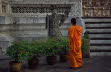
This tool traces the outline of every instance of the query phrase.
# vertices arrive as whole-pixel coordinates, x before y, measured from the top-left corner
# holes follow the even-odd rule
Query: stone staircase
[[[83,18],[86,24],[86,30],[89,31],[89,35],[91,39],[90,43],[91,55],[92,55],[96,56],[94,55],[98,56],[111,55],[111,18]]]

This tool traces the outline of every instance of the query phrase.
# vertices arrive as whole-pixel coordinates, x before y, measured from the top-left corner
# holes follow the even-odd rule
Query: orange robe
[[[82,65],[82,58],[81,45],[81,37],[82,31],[82,27],[78,25],[74,25],[76,26],[71,26],[68,30],[68,34],[69,48],[69,57],[70,67],[75,68],[81,67]]]

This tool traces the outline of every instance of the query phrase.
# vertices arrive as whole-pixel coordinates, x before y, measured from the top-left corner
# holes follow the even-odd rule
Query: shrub
[[[84,35],[84,37],[82,39],[82,51],[83,55],[88,54],[90,50],[90,39],[87,33],[87,31]]]
[[[60,54],[67,54],[68,52],[69,47],[68,44],[68,39],[64,37],[60,38],[59,44],[60,44],[59,48],[60,46]]]
[[[43,52],[44,50],[44,55],[49,56],[55,55],[59,53],[60,49],[59,48],[59,44],[60,46],[59,42],[52,38],[48,38],[46,41],[45,43],[44,41],[44,45],[43,49],[44,47]]]
[[[27,59],[36,58],[40,56],[43,55],[43,51],[44,47],[43,49],[44,45],[44,41],[40,40],[39,41],[35,40],[36,41],[31,42],[31,47],[29,49],[29,56],[28,54],[29,58]]]
[[[26,41],[21,41],[19,42],[13,42],[12,45],[7,48],[6,54],[16,61],[19,62],[21,62],[26,59],[29,53],[28,50],[29,47],[30,49],[30,44]]]

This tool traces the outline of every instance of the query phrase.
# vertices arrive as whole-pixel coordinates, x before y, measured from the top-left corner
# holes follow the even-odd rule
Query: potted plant
[[[57,55],[59,51],[58,47],[58,43],[55,39],[51,38],[48,38],[44,45],[44,54],[46,57],[47,55],[46,60],[49,66],[50,65],[54,65],[55,64],[57,60],[57,56],[55,55]]]
[[[68,48],[68,39],[64,37],[62,37],[61,39],[60,37],[59,45],[60,43],[59,47],[60,45],[59,49],[60,47],[60,54],[59,59],[60,57],[60,62],[66,62],[67,60]]]
[[[31,43],[31,47],[29,49],[29,56],[28,54],[29,58],[28,56],[28,62],[29,68],[34,69],[38,67],[39,62],[39,58],[42,54],[43,49],[42,51],[44,43],[43,41],[34,41]]]
[[[9,56],[14,60],[10,62],[9,61],[9,66],[10,72],[21,72],[22,61],[26,59],[28,55],[27,49],[28,43],[29,42],[23,41],[19,42],[13,42],[12,45],[7,48],[6,54]]]
[[[90,39],[87,31],[84,35],[84,37],[82,39],[82,54],[83,58],[89,58],[90,56]]]

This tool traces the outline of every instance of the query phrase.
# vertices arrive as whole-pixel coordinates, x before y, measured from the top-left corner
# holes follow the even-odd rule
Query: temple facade
[[[80,0],[0,0],[0,15],[3,16],[7,14],[14,17],[21,16],[19,17],[23,16],[21,17],[26,16],[36,16],[40,15],[41,16],[45,16],[46,14],[50,14],[51,11],[50,8],[51,5],[56,5],[57,9],[58,14],[59,13],[62,13],[66,11],[69,11],[70,13],[70,15],[79,16],[83,15],[82,14],[82,1]]]
[[[63,14],[66,12],[68,12],[69,13],[67,19],[66,19],[64,24],[60,27],[62,35],[65,36],[67,36],[67,30],[71,24],[70,23],[70,19],[73,17],[80,17],[91,18],[100,17],[100,19],[99,20],[95,19],[85,19],[85,22],[93,21],[94,22],[100,22],[104,20],[109,22],[111,21],[110,19],[109,20],[107,19],[105,20],[104,17],[108,18],[108,17],[110,18],[111,17],[111,0],[0,0],[0,55],[1,55],[5,52],[7,47],[11,44],[11,42],[15,41],[26,40],[31,41],[36,40],[42,38],[48,37],[48,33],[46,27],[46,15],[51,15],[51,6],[54,5],[56,10],[58,14]],[[104,36],[102,35],[98,35],[101,33],[97,33],[99,34],[96,34],[98,38],[95,40],[100,39],[101,36]],[[95,42],[91,44],[94,45],[96,44],[93,44],[97,42],[98,41],[93,40],[90,42]],[[101,30],[94,29],[95,32],[93,32],[90,34],[97,32]],[[90,26],[89,29],[90,32],[93,30],[90,30],[91,28]],[[102,20],[100,20],[102,16],[103,19],[103,20]],[[85,25],[90,25],[90,24],[85,23],[87,24]],[[94,36],[94,38],[91,39],[95,39],[95,35]],[[91,25],[93,26],[95,26],[96,25]],[[91,27],[93,28],[95,28],[96,27]],[[109,25],[108,23],[107,27]],[[107,30],[102,30],[105,31]],[[98,24],[97,26],[99,26]],[[108,34],[107,36],[109,36]]]
[[[70,22],[70,18],[73,17],[82,17],[82,0],[0,0],[0,51],[1,51],[0,53],[5,52],[6,48],[12,43],[10,42],[22,40],[26,40],[30,41],[35,40],[46,37],[48,37],[48,33],[46,27],[46,15],[51,15],[51,6],[54,5],[56,10],[58,14],[64,14],[65,12],[69,12],[68,17],[65,22],[65,25],[61,26],[61,31],[65,37],[66,35],[67,37],[67,30],[69,26]]]

